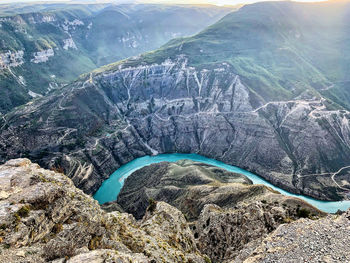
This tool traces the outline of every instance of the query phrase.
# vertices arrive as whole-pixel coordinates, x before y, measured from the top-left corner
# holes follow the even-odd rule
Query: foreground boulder
[[[97,202],[74,186],[71,180],[62,174],[52,171],[45,170],[25,159],[10,160],[0,168],[0,262],[44,262],[49,261],[64,262],[107,262],[205,262],[206,257],[201,255],[197,249],[194,238],[181,212],[165,203],[159,202],[150,209],[142,220],[136,221],[132,215],[117,212],[107,213],[101,210]]]

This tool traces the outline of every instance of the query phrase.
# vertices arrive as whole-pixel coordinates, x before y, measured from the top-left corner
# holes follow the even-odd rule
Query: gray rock
[[[257,242],[273,231],[281,224],[291,222],[303,216],[315,219],[326,215],[300,199],[282,195],[263,185],[252,185],[251,181],[243,175],[229,172],[223,169],[204,164],[186,160],[182,160],[175,163],[164,162],[150,165],[136,171],[128,177],[118,197],[118,203],[126,212],[131,213],[137,218],[141,218],[154,201],[150,205],[148,200],[164,201],[178,208],[191,222],[191,228],[200,251],[210,257],[213,262],[226,262],[234,259],[238,254],[248,243]],[[165,229],[162,233],[168,233]]]
[[[143,217],[149,204],[149,199],[166,202],[178,208],[185,214],[188,219],[193,219],[198,217],[204,205],[208,203],[215,203],[231,207],[239,202],[254,196],[254,192],[253,188],[260,189],[262,192],[268,189],[261,186],[249,188],[242,185],[243,184],[251,185],[252,183],[248,178],[243,175],[229,172],[223,169],[201,163],[185,160],[174,163],[164,162],[150,165],[136,171],[127,178],[123,187],[118,197],[117,203],[127,212],[132,214],[138,219]]]
[[[193,235],[180,211],[166,203],[158,202],[142,221],[136,221],[131,215],[119,212],[107,213],[102,210],[96,201],[75,187],[72,181],[63,174],[45,170],[25,159],[17,159],[8,162],[0,167],[0,191],[6,192],[6,198],[0,199],[0,250],[0,262],[20,262],[25,256],[26,262],[42,262],[66,257],[71,259],[67,262],[127,262],[131,259],[141,262],[177,262],[181,259],[194,262],[204,262],[205,257],[198,252]]]
[[[141,156],[168,152],[197,153],[241,167],[260,175],[274,184],[292,192],[301,193],[325,200],[338,200],[347,197],[349,181],[348,162],[350,157],[349,120],[349,112],[329,109],[324,99],[311,98],[302,98],[289,101],[271,101],[267,103],[246,87],[229,64],[214,64],[203,69],[188,66],[186,57],[180,56],[174,61],[168,60],[161,64],[132,66],[121,63],[84,77],[61,90],[4,116],[0,121],[0,161],[24,155],[44,166],[63,169],[78,187],[88,193],[94,193],[104,181],[121,165]]]
[[[350,239],[350,220],[343,215],[341,216],[331,216],[315,221],[307,219],[299,220],[290,224],[285,224],[280,226],[272,233],[267,236],[261,243],[249,244],[245,249],[241,251],[239,256],[233,262],[243,262],[247,263],[256,262],[279,262],[283,263],[312,262],[350,262],[350,256],[349,245]]]

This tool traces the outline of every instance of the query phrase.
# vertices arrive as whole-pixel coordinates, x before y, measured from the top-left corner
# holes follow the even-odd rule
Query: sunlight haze
[[[78,2],[87,3],[98,3],[105,2],[128,3],[152,3],[175,4],[210,4],[222,6],[225,5],[229,5],[246,4],[266,1],[264,0],[123,0],[119,1],[107,0],[48,0],[44,1],[32,0],[4,0],[0,2],[0,3],[4,3],[37,2],[67,2],[80,3]],[[319,1],[311,0],[298,0],[298,2],[322,2],[327,0],[317,0]]]

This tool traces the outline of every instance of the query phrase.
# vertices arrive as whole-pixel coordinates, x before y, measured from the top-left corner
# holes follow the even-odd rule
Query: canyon
[[[339,215],[326,215],[301,200],[296,198],[284,197],[264,186],[252,185],[244,176],[230,173],[207,165],[185,161],[174,164],[161,163],[143,169],[143,176],[150,176],[155,173],[152,180],[163,193],[177,187],[188,194],[176,202],[176,208],[162,201],[151,201],[142,218],[137,220],[130,214],[120,211],[105,212],[96,201],[76,188],[70,179],[58,171],[46,170],[26,159],[13,159],[0,166],[0,262],[66,262],[70,263],[86,261],[91,262],[199,262],[268,262],[272,260],[280,262],[298,262],[306,258],[310,258],[309,262],[343,262],[349,260],[349,250],[344,241],[348,240],[350,220],[349,212]],[[193,194],[203,195],[197,202],[203,202],[203,209],[189,221],[181,210],[191,211],[185,206]],[[151,184],[143,181],[143,187],[148,184],[146,192],[153,193]],[[233,199],[239,202],[230,203],[229,195],[243,198]],[[179,169],[183,171],[178,177],[171,175]],[[127,183],[125,193],[133,188]],[[207,190],[211,192],[208,198],[204,195]],[[138,180],[139,173],[134,175]]]
[[[350,223],[350,210],[327,214],[298,198],[283,195],[269,187],[253,183],[246,176],[206,164],[185,160],[174,163],[164,162],[145,166],[128,177],[116,201],[100,205],[91,197],[117,168],[140,157],[170,153],[184,153],[197,154],[239,167],[256,174],[284,190],[322,200],[341,201],[350,198],[350,142],[349,43],[350,3],[341,1],[320,3],[269,2],[247,5],[226,15],[227,9],[217,8],[208,15],[205,7],[168,6],[160,12],[157,5],[121,6],[88,6],[51,12],[30,13],[1,17],[0,33],[8,38],[0,43],[0,82],[1,86],[0,115],[0,261],[57,262],[193,262],[345,262],[350,260],[348,247]],[[180,32],[165,23],[155,29],[147,18],[156,13],[163,20],[197,14],[177,25],[185,29],[187,23],[196,20],[194,26]],[[34,29],[42,33],[34,41],[20,41],[7,32],[30,36]],[[109,17],[118,17],[126,27],[116,31]],[[150,32],[163,32],[163,36],[148,44]],[[117,53],[113,44],[117,40],[121,47]],[[218,21],[201,31],[200,26],[212,24],[213,20]],[[141,23],[144,30],[134,30]]]
[[[339,200],[347,197],[349,180],[347,176],[349,153],[349,111],[328,109],[325,101],[307,94],[297,100],[269,102],[265,103],[242,83],[239,76],[234,73],[229,64],[219,64],[209,68],[199,70],[186,64],[186,58],[181,57],[176,61],[167,60],[160,64],[123,68],[123,63],[112,69],[87,75],[61,90],[38,100],[3,117],[0,124],[2,140],[0,146],[2,160],[24,155],[47,167],[61,166],[79,187],[87,193],[94,193],[105,179],[122,164],[144,155],[171,152],[196,153],[234,165],[256,173],[276,185],[289,191],[303,194],[325,200]]]

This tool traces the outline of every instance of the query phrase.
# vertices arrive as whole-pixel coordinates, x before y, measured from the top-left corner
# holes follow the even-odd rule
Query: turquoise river
[[[297,197],[306,201],[321,210],[326,212],[333,213],[339,209],[344,211],[350,207],[350,201],[322,201],[309,197],[301,195],[293,194],[273,185],[264,179],[243,169],[223,163],[219,161],[201,156],[196,154],[180,154],[177,153],[173,154],[162,154],[154,156],[145,156],[134,160],[122,166],[111,175],[109,179],[106,180],[95,194],[94,197],[100,204],[116,200],[126,178],[135,171],[143,167],[151,164],[165,161],[170,162],[175,162],[184,159],[186,159],[200,162],[223,168],[229,171],[242,174],[246,176],[256,184],[263,184],[276,190],[285,195]]]

